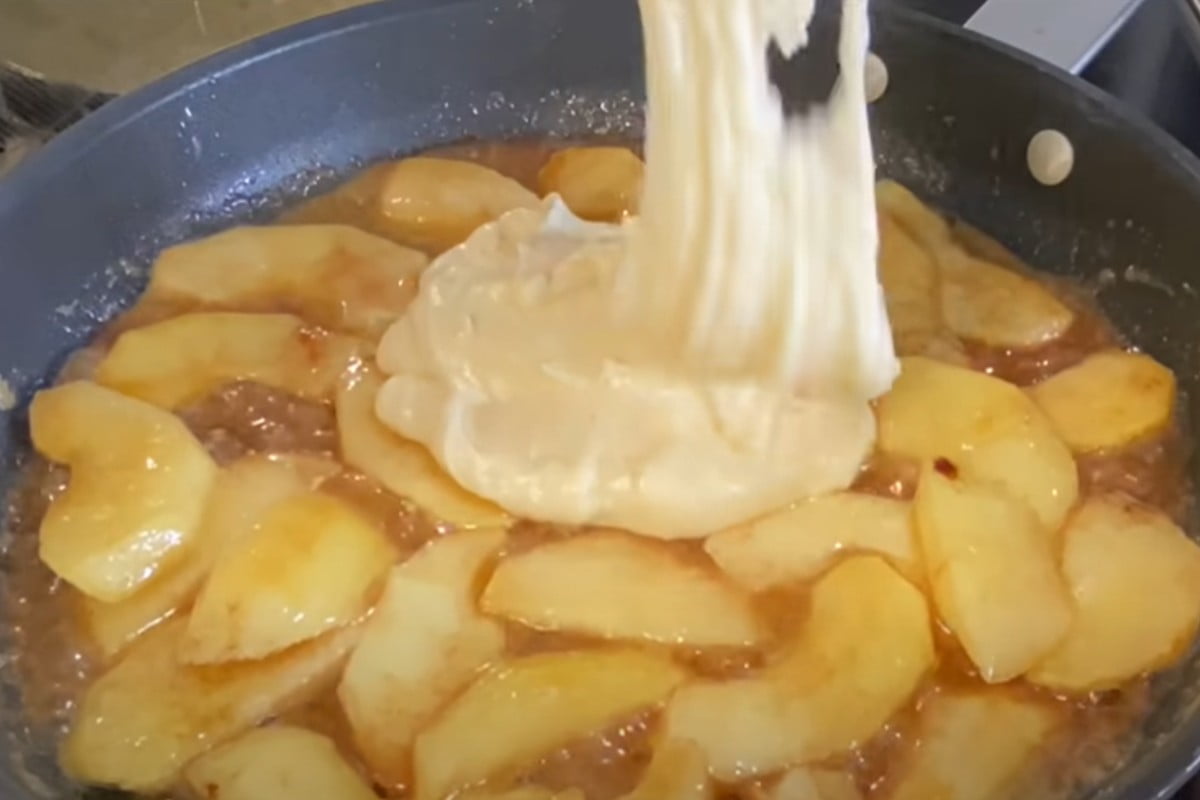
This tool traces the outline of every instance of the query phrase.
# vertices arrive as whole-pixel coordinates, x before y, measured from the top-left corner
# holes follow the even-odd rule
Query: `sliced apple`
[[[996,482],[1032,507],[1046,529],[1056,530],[1078,499],[1078,470],[1072,455],[1037,405],[1019,387],[985,374],[922,357],[903,358],[902,372],[892,389],[877,405],[879,428],[878,446],[885,454],[921,460],[948,459],[956,465],[964,479],[979,483]]]
[[[411,747],[418,731],[483,668],[500,657],[506,644],[502,625],[481,615],[476,608],[477,586],[506,539],[502,530],[480,530],[450,534],[432,541],[405,563],[393,568],[383,594],[343,675],[338,694],[362,757],[380,782],[390,786],[404,784],[411,779],[408,766]]]
[[[905,187],[892,180],[882,180],[876,184],[876,199],[878,207],[896,221],[913,240],[934,255],[954,242],[950,226],[942,216],[924,203]]]
[[[383,180],[379,202],[384,221],[393,239],[433,253],[440,253],[462,242],[479,227],[516,208],[535,208],[540,204],[537,196],[516,181],[484,166],[466,161],[426,157],[402,159],[389,169]]]
[[[996,800],[1015,786],[1037,753],[1048,741],[1061,721],[1061,714],[1049,704],[1036,702],[997,689],[981,691],[941,692],[926,701],[921,711],[919,742],[895,767],[897,780],[893,790],[883,795],[890,800]]]
[[[1091,498],[1073,516],[1065,529],[1062,568],[1076,606],[1074,621],[1062,643],[1028,675],[1031,681],[1062,691],[1084,692],[1110,689],[1139,676],[1173,665],[1188,650],[1200,625],[1200,548],[1164,515],[1117,493]]]
[[[710,536],[703,545],[715,562],[740,585],[755,593],[815,578],[827,569],[837,557],[849,552],[863,552],[881,554],[904,575],[914,581],[922,580],[923,574],[910,519],[911,511],[909,502],[853,492],[841,492],[802,501],[789,508],[754,521]]]
[[[476,784],[529,767],[540,758],[576,738],[590,734],[640,710],[661,703],[686,678],[684,671],[663,655],[628,649],[557,652],[530,656],[495,666],[462,693],[415,741],[416,800],[439,800]]]
[[[431,516],[460,528],[491,527],[506,524],[510,517],[498,506],[463,489],[446,473],[422,445],[403,438],[381,423],[375,415],[374,404],[383,380],[374,365],[362,364],[357,369],[345,372],[339,386],[336,404],[339,439],[343,460],[376,480],[393,493],[407,498]]]
[[[331,739],[304,729],[280,725],[255,730],[196,759],[185,770],[185,781],[196,797],[223,800],[378,800],[378,796],[342,756]]]
[[[70,466],[71,476],[65,492],[51,503],[42,521],[39,536],[39,557],[58,575],[90,597],[107,602],[122,601],[179,561],[194,541],[218,467],[181,420],[155,407],[82,380],[37,393],[30,408],[30,428],[34,447],[49,460]]]
[[[486,613],[513,619],[531,628],[588,634],[605,638],[651,641],[695,647],[752,645],[763,640],[764,632],[747,595],[702,566],[684,562],[661,544],[614,531],[596,531],[555,541],[508,558],[498,566],[480,600]]]
[[[941,335],[942,319],[939,278],[936,262],[926,249],[917,244],[904,229],[887,214],[879,214],[879,276],[884,292],[898,355],[926,355],[929,348]]]
[[[211,491],[194,543],[183,555],[180,561],[138,589],[136,593],[118,602],[107,603],[84,597],[82,601],[84,623],[94,642],[106,658],[115,655],[142,633],[176,614],[192,600],[223,549],[249,533],[255,521],[270,507],[286,498],[315,488],[323,480],[337,473],[340,467],[333,461],[316,456],[286,455],[282,456],[250,456],[234,463],[220,472]]]
[[[182,299],[207,306],[239,310],[288,310],[324,327],[375,340],[405,309],[415,293],[417,278],[428,263],[428,256],[346,225],[277,225],[261,227],[240,227],[164,250],[154,264],[148,294],[161,299]]]
[[[786,767],[814,762],[845,752],[869,739],[905,704],[936,662],[929,617],[924,596],[878,556],[855,556],[838,565],[814,586],[810,619],[800,635],[777,663],[771,665],[758,677],[725,682],[698,682],[679,689],[667,705],[665,727],[668,737],[695,741],[702,749],[714,778],[729,781],[770,774]]]
[[[355,621],[369,610],[381,581],[397,555],[386,535],[341,500],[319,492],[308,492],[283,499],[260,517],[253,531],[220,555],[195,602],[181,646],[181,658],[188,663],[205,664],[261,658]]]
[[[292,315],[215,312],[187,314],[123,333],[96,369],[96,381],[124,394],[173,410],[203,397],[224,384],[240,380],[250,380],[287,391],[307,399],[324,400],[332,398],[339,377],[363,344],[358,340],[306,327],[301,319]]]
[[[694,742],[666,739],[656,745],[654,755],[634,790],[622,798],[622,800],[713,800],[714,788],[711,783],[703,753]]]
[[[786,772],[778,782],[764,794],[763,800],[862,800],[862,795],[851,776],[847,773],[826,768],[795,768]],[[931,797],[926,800],[935,800]]]
[[[1031,509],[1001,487],[946,476],[930,466],[922,474],[914,502],[918,534],[937,610],[945,623],[958,638],[983,679],[991,684],[1005,682],[1024,674],[1056,646],[1072,624],[1072,602],[1058,568],[1051,532],[1045,530]]]
[[[997,265],[968,255],[956,246],[942,252],[939,258],[942,280],[942,308],[947,327],[960,337],[996,348],[1031,348],[1051,342],[1067,331],[1075,320],[1075,313],[1055,297],[1050,290],[1034,279]]]
[[[1177,389],[1174,374],[1149,356],[1116,350],[1111,350],[1092,355],[1079,364],[1063,371],[1032,388],[1030,394],[1046,414],[1063,440],[1075,451],[1083,453],[1116,449],[1154,437],[1165,430],[1173,417]]]
[[[644,174],[644,165],[641,159],[626,147],[574,147],[561,150],[552,155],[540,172],[538,178],[538,187],[541,194],[558,193],[574,214],[585,219],[598,221],[617,222],[628,216],[637,214],[639,208]]]
[[[60,760],[65,772],[82,783],[120,788],[137,793],[156,794],[171,788],[186,763],[266,720],[308,700],[335,680],[344,659],[359,635],[356,628],[342,629],[265,660],[212,667],[192,667],[178,661],[178,647],[186,629],[185,619],[166,622],[134,643],[119,661],[89,686],[80,699],[70,731],[62,745]]]

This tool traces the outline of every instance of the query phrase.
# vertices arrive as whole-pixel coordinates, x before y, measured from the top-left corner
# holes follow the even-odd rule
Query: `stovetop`
[[[1147,0],[1083,74],[1086,79],[1144,113],[1193,151],[1200,155],[1200,10],[1200,0]],[[111,96],[81,87],[48,82],[5,65],[4,54],[0,52],[0,174],[47,139],[104,103]],[[956,23],[965,22],[981,5],[980,0],[876,0],[880,2],[900,2]],[[1200,800],[1200,779],[1186,787],[1174,800]]]

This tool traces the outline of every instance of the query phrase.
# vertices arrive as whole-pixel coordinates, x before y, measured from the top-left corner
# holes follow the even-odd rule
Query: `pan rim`
[[[294,25],[232,46],[178,70],[110,102],[55,138],[0,181],[0,217],[20,206],[26,196],[85,159],[90,152],[159,107],[198,88],[219,81],[241,69],[284,52],[380,22],[450,14],[472,5],[492,10],[498,2],[529,2],[525,0],[382,0]],[[1123,102],[1076,77],[1016,49],[915,10],[891,6],[876,8],[875,16],[917,26],[1000,55],[1078,95],[1147,147],[1159,150],[1180,173],[1180,177],[1200,199],[1200,159],[1162,129]],[[1124,796],[1130,800],[1167,800],[1200,768],[1200,714],[1182,724],[1169,743],[1132,766]],[[1113,797],[1109,786],[1089,794],[1089,798]]]

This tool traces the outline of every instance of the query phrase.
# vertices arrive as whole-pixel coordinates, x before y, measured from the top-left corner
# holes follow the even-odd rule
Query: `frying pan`
[[[131,301],[144,283],[148,261],[164,246],[239,222],[264,220],[298,197],[327,187],[370,162],[445,141],[535,133],[639,135],[642,64],[635,0],[408,0],[353,9],[244,44],[104,106],[0,181],[0,372],[21,402],[0,416],[0,449],[7,483],[29,447],[23,402],[98,325]],[[1200,164],[1178,144],[1104,95],[1056,68],[977,35],[892,6],[874,13],[875,49],[890,67],[890,89],[872,111],[880,169],[928,200],[986,229],[1036,267],[1094,283],[1103,308],[1135,343],[1176,370],[1186,395],[1180,411],[1193,425],[1200,420],[1200,274]],[[1129,764],[1090,797],[1150,800],[1168,797],[1197,767],[1200,745],[1200,658],[1193,657],[1158,685],[1159,703]],[[12,660],[0,656],[0,796],[9,800],[73,797],[41,743],[32,741],[21,720]],[[1050,190],[1030,179],[1023,154],[1030,135],[1047,126],[1066,132],[1076,146],[1076,169],[1067,182]],[[0,627],[0,654],[11,653],[11,631]]]

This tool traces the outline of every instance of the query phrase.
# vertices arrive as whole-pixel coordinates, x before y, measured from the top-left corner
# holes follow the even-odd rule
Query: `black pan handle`
[[[966,27],[1027,52],[1072,73],[1080,73],[1144,0],[987,0],[966,23]]]

